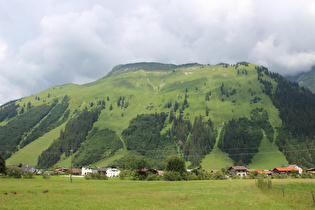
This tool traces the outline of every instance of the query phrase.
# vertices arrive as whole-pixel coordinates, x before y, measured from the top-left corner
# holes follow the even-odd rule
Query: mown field
[[[294,179],[272,180],[272,189],[262,190],[257,187],[254,180],[222,180],[200,181],[183,181],[177,182],[155,181],[151,182],[147,181],[139,181],[111,179],[105,181],[87,180],[75,177],[71,184],[68,177],[51,177],[51,179],[46,180],[41,177],[36,177],[36,179],[0,179],[0,209],[54,209],[58,208],[67,209],[80,209],[84,208],[93,209],[246,209],[308,209],[315,208],[312,198],[311,191],[315,189],[315,179]],[[282,186],[285,192],[283,197]],[[42,192],[49,189],[48,193]]]

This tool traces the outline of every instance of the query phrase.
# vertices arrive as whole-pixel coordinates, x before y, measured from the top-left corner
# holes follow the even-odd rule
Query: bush
[[[255,183],[257,183],[257,187],[261,189],[270,189],[272,186],[272,182],[270,178],[265,179],[262,177],[258,177],[258,181]]]
[[[190,173],[187,178],[189,180],[198,180],[198,176],[194,173]]]
[[[91,175],[90,173],[91,179],[96,180],[108,180],[108,177],[106,175],[102,175],[98,173],[92,173]]]
[[[222,180],[226,179],[226,178],[222,171],[216,171],[218,172],[214,172],[213,175],[213,179],[218,180]]]
[[[157,181],[161,180],[161,176],[160,176],[156,174],[152,175],[151,175],[147,177],[147,181]]]
[[[124,178],[127,177],[128,174],[127,171],[121,171],[119,174],[119,178],[122,180],[126,179]]]
[[[50,179],[50,175],[46,173],[43,174],[43,179]]]
[[[8,168],[7,175],[14,178],[22,178],[23,173],[24,175],[24,170],[21,168],[17,167],[13,167],[9,169]]]
[[[87,174],[83,177],[87,180],[108,180],[108,177],[105,175],[101,175],[98,173],[90,173],[92,174]]]
[[[92,178],[89,174],[85,174],[87,175],[84,175],[84,178],[87,180],[91,180]]]
[[[236,174],[232,174],[232,177],[230,178],[235,179],[240,179],[241,177]]]
[[[163,174],[164,180],[167,181],[181,181],[182,179],[181,174],[179,172],[171,171],[165,171]]]
[[[258,175],[258,172],[256,171],[250,171],[249,174],[249,178],[252,179],[256,179]]]
[[[28,179],[35,179],[35,177],[36,173],[34,172],[27,171],[23,176],[23,178]]]

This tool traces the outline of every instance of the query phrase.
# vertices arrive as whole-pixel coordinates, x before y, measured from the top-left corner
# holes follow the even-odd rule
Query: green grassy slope
[[[115,131],[120,137],[122,131],[128,127],[130,120],[143,113],[156,113],[164,112],[169,113],[172,108],[165,108],[166,103],[177,101],[181,107],[185,94],[189,95],[187,99],[189,106],[183,112],[184,119],[194,120],[195,116],[201,115],[205,121],[210,118],[219,130],[229,119],[243,117],[250,117],[250,111],[258,107],[263,107],[268,113],[270,121],[273,127],[280,126],[281,122],[278,111],[273,105],[269,97],[263,93],[262,86],[257,79],[257,73],[254,65],[250,64],[248,66],[239,65],[237,70],[234,66],[214,65],[201,65],[177,66],[164,70],[147,70],[127,71],[109,76],[85,85],[68,84],[51,88],[30,97],[23,98],[16,103],[21,107],[30,102],[34,106],[46,103],[50,104],[55,97],[61,100],[66,95],[70,97],[69,106],[72,116],[74,112],[82,110],[86,107],[91,109],[91,103],[96,104],[101,100],[105,100],[106,108],[101,111],[98,121],[93,125],[101,130],[107,128]],[[35,141],[18,152],[12,155],[7,164],[21,162],[25,165],[36,165],[38,155],[47,147],[52,140],[58,138],[61,127],[58,127]],[[232,162],[227,155],[216,147],[202,162],[203,167],[208,170],[219,169]],[[264,168],[272,164],[266,165],[262,164],[267,156],[261,155],[265,151],[261,149],[253,160],[252,165]],[[127,108],[117,106],[118,97],[124,97],[129,104]],[[283,162],[283,154],[274,152],[274,160],[278,160],[273,165]],[[273,151],[277,149],[274,144],[266,145],[262,143],[261,147]],[[109,164],[110,160],[101,160],[94,164],[102,165]],[[59,161],[60,166],[69,166],[69,160]],[[211,91],[210,101],[206,101],[204,96]],[[121,157],[124,152],[119,152],[112,160]],[[205,111],[206,106],[210,109],[209,116],[206,116]],[[227,94],[222,95],[221,88],[222,84]],[[254,102],[256,96],[259,100]],[[111,104],[113,109],[109,110]]]

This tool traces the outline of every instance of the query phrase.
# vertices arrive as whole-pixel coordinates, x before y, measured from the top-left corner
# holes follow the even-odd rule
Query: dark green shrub
[[[17,167],[13,167],[9,169],[8,168],[7,175],[14,178],[22,178],[23,173],[24,175],[24,170],[21,168]]]
[[[50,175],[45,173],[43,175],[43,179],[50,179]]]
[[[198,180],[198,176],[194,173],[189,173],[187,179],[188,180]]]
[[[27,171],[23,176],[23,178],[28,179],[35,179],[36,173],[34,172]]]
[[[179,172],[171,171],[165,171],[163,174],[164,180],[169,181],[181,181],[182,179],[181,174]]]
[[[213,175],[213,179],[218,180],[222,180],[226,179],[226,178],[222,171],[216,171],[218,172],[214,172]]]
[[[85,174],[87,175],[84,175],[84,178],[87,180],[91,180],[92,178],[89,174]]]
[[[156,174],[152,175],[151,175],[147,177],[147,181],[157,181],[161,180],[161,176],[160,176]]]

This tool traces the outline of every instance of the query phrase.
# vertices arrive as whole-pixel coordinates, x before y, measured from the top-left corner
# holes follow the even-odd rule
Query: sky
[[[94,81],[103,77],[116,65],[137,62],[155,62],[179,64],[191,63],[210,64],[216,64],[222,62],[232,64],[242,61],[246,61],[254,64],[266,66],[270,71],[279,73],[285,76],[290,76],[309,71],[315,63],[315,0],[266,0],[262,1],[252,0],[149,0],[114,0],[0,0],[0,104],[34,94],[54,86],[70,83],[83,84]]]

